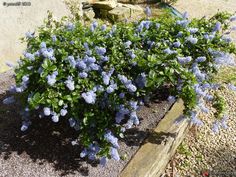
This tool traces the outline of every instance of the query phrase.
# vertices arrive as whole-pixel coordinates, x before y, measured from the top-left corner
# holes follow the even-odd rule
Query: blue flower
[[[42,48],[41,51],[42,55],[46,58],[49,58],[51,60],[55,60],[54,54],[54,50],[51,48],[45,49],[47,48]]]
[[[149,41],[151,40],[147,41],[148,49],[151,49],[155,44],[155,42],[153,41]]]
[[[231,90],[236,91],[236,86],[232,84],[228,84],[228,88]]]
[[[128,90],[128,91],[132,93],[132,92],[136,92],[137,88],[136,86],[130,83],[131,84],[127,84],[126,87]]]
[[[113,135],[111,131],[108,131],[104,136],[105,140],[109,142],[114,146],[112,147],[119,148],[118,139],[119,138],[117,138]]]
[[[101,27],[101,30],[104,31],[105,31],[107,27],[104,23]]]
[[[119,123],[117,124],[121,123],[121,121],[125,118],[125,114],[121,113],[122,112],[117,112],[115,117],[116,123]]]
[[[89,65],[96,62],[96,61],[95,57],[90,57],[86,55],[83,60],[87,65]]]
[[[105,56],[101,56],[101,62],[105,62],[109,61],[109,57]]]
[[[101,85],[96,85],[93,90],[95,92],[100,91],[98,92],[103,92],[104,91],[104,87]]]
[[[34,33],[30,32],[26,32],[25,34],[26,38],[30,39],[33,38],[34,38]]]
[[[125,48],[129,48],[132,43],[131,41],[128,41],[124,43]]]
[[[22,93],[25,89],[25,87],[23,86],[19,86],[21,87],[16,87],[16,92],[18,93]]]
[[[29,76],[28,75],[24,75],[22,78],[22,85],[27,85],[29,82]]]
[[[35,58],[34,54],[32,54],[27,52],[23,54],[25,55],[24,56],[28,59],[32,61],[36,60],[35,59]]]
[[[56,35],[53,35],[52,37],[52,41],[55,42],[57,41],[57,39]]]
[[[88,66],[92,69],[90,70],[98,71],[100,68],[101,67],[97,64],[93,63]]]
[[[142,22],[138,25],[137,30],[139,32],[140,32],[144,29],[143,28],[149,29],[151,22],[152,21],[140,21]]]
[[[52,118],[51,116],[52,121],[56,123],[59,122],[59,115],[58,115],[55,113],[54,112]]]
[[[79,60],[76,65],[79,69],[83,70],[87,68],[87,67],[86,63],[82,60]]]
[[[102,72],[103,83],[106,85],[109,85],[111,75],[108,74],[110,73]]]
[[[83,45],[86,50],[89,50],[89,46],[87,42],[86,41]]]
[[[219,22],[217,22],[213,30],[213,32],[220,31],[221,27],[221,23]]]
[[[9,96],[11,97],[8,97],[3,100],[3,104],[8,104],[6,105],[11,104],[15,102],[15,100],[14,96]]]
[[[231,18],[230,16],[230,20],[231,22],[236,21],[236,16],[232,16]]]
[[[204,90],[212,88],[210,87],[212,86],[208,83],[206,83],[202,85],[202,87]]]
[[[127,123],[125,124],[125,128],[128,129],[132,128],[132,127],[134,123],[134,121],[130,119],[129,119]]]
[[[233,31],[236,31],[236,26],[234,26],[230,29]]]
[[[76,62],[73,56],[68,56],[67,58],[70,64],[74,69],[76,65]]]
[[[117,84],[113,83],[107,87],[106,92],[109,94],[113,92],[117,89]]]
[[[110,152],[111,157],[115,160],[118,161],[120,160],[120,157],[118,152],[116,148],[111,147]]]
[[[16,86],[15,85],[11,85],[8,90],[10,94],[11,92],[12,94],[16,93]]]
[[[203,98],[208,101],[211,101],[215,98],[211,95],[208,94]]]
[[[44,42],[43,41],[40,45],[41,50],[42,48],[46,48],[46,43]]]
[[[188,57],[177,57],[178,60],[180,64],[184,64],[188,63],[192,60],[191,56],[186,56]]]
[[[34,56],[39,57],[40,56],[40,52],[38,51],[37,50],[34,54]]]
[[[104,167],[105,166],[107,162],[107,158],[105,156],[101,158],[100,161],[100,165]]]
[[[8,67],[13,68],[16,66],[11,62],[7,61],[6,64]]]
[[[67,30],[71,31],[74,30],[75,26],[73,23],[68,23],[66,26]]]
[[[125,84],[123,85],[127,84],[128,80],[129,81],[126,76],[118,74],[118,79],[123,83],[121,84]]]
[[[133,124],[138,125],[140,124],[138,123],[140,123],[136,113],[134,110],[132,113],[131,111],[130,117],[130,121],[134,122],[133,123]]]
[[[188,28],[188,31],[192,34],[196,34],[194,33],[198,32],[199,29],[197,28]]]
[[[49,107],[44,107],[43,110],[45,116],[49,116],[51,113],[51,111]]]
[[[179,33],[175,36],[177,37],[178,37],[178,38],[183,36],[183,32],[182,31],[178,32]]]
[[[173,46],[177,48],[181,46],[181,45],[180,41],[176,41],[178,42],[174,42],[173,45]]]
[[[95,29],[96,29],[98,25],[99,24],[95,21],[91,24],[90,29],[93,33]]]
[[[135,82],[138,87],[142,89],[143,88],[145,87],[147,82],[146,75],[145,73],[141,73],[136,79]]]
[[[151,11],[150,7],[147,6],[144,11],[147,16],[151,16]]]
[[[125,92],[124,94],[123,92],[119,94],[119,98],[124,98],[125,96]]]
[[[21,130],[22,132],[26,131],[31,124],[31,121],[23,121],[22,123]]]
[[[201,96],[204,97],[206,96],[206,92],[204,92],[200,86],[198,85],[200,84],[195,84],[194,88],[196,93],[200,98]]]
[[[80,78],[87,78],[88,76],[89,75],[85,72],[80,72],[79,75]]]
[[[177,19],[176,24],[182,26],[183,27],[187,27],[187,26],[189,23],[189,21],[185,19],[183,20],[178,20]]]
[[[168,102],[174,102],[176,100],[175,96],[171,96],[171,95],[167,98]]]
[[[46,78],[47,80],[47,83],[51,86],[53,86],[56,82],[56,77],[58,74],[58,72],[57,71],[53,72],[50,76],[49,74]]]
[[[183,19],[187,19],[189,15],[188,12],[184,12],[183,15]]]
[[[88,153],[87,149],[85,149],[80,153],[80,157],[83,158],[88,155]]]
[[[228,127],[227,123],[228,117],[229,116],[224,115],[221,122],[221,125],[223,129],[227,129]]]
[[[64,116],[68,113],[66,109],[65,110],[64,108],[60,110],[60,115],[63,116]]]
[[[197,57],[195,61],[198,62],[202,62],[206,61],[206,57],[204,56],[200,56],[202,57]]]
[[[72,91],[75,89],[73,78],[72,76],[68,76],[67,80],[64,82],[69,90]]]
[[[198,105],[202,112],[207,113],[209,113],[209,109],[202,103],[201,103]]]
[[[218,121],[215,121],[213,124],[212,130],[215,134],[219,133],[220,127],[220,125]]]
[[[198,39],[193,37],[191,34],[190,36],[186,38],[186,41],[191,42],[189,43],[196,44],[198,41]]]
[[[87,101],[85,102],[89,104],[94,104],[96,100],[96,95],[93,91],[89,91],[85,93],[80,94],[82,95],[80,96],[85,99],[83,100]]]
[[[102,47],[95,47],[96,53],[101,56],[105,54],[106,53],[106,49]]]
[[[163,49],[163,52],[169,55],[176,53],[176,51],[172,50],[168,47],[168,49],[167,47],[164,51]]]
[[[199,119],[197,117],[197,113],[192,111],[191,114],[191,123],[198,126],[202,126],[203,124],[203,122]]]
[[[129,49],[128,54],[131,58],[132,59],[133,59],[137,56],[135,54],[131,49],[130,51]]]
[[[227,36],[222,36],[222,40],[226,42],[227,43],[233,42],[232,41],[231,37]],[[235,29],[236,29],[236,28],[235,27]]]
[[[76,124],[76,122],[74,118],[71,118],[67,121],[69,121],[70,127],[74,127]]]

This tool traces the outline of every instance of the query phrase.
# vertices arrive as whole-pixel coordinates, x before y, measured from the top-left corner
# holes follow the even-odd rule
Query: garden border
[[[164,117],[159,123],[152,133],[151,132],[149,136],[134,156],[123,170],[120,175],[120,177],[157,177],[161,176],[164,172],[166,166],[174,154],[177,148],[183,140],[188,130],[189,125],[189,121],[186,119],[181,119],[183,114],[184,106],[183,101],[179,99],[175,103],[170,110],[166,113]],[[180,122],[177,120],[181,120]]]

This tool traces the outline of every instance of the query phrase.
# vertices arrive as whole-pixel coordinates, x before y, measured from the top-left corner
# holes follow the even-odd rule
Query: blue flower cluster
[[[220,36],[224,23],[213,21],[206,28],[205,23],[196,23],[188,19],[188,14],[184,13],[182,19],[163,18],[152,20],[148,18],[151,14],[151,10],[148,6],[145,10],[147,19],[128,25],[114,25],[110,27],[95,21],[88,27],[83,27],[77,23],[63,23],[56,29],[49,31],[41,31],[40,37],[34,36],[34,33],[27,33],[26,37],[29,44],[23,58],[19,63],[17,79],[17,86],[10,87],[12,92],[21,93],[25,107],[21,114],[24,118],[21,130],[26,131],[31,124],[29,112],[35,109],[40,112],[40,118],[44,116],[56,123],[63,119],[68,119],[68,125],[80,133],[79,140],[73,141],[72,146],[81,142],[85,149],[79,154],[82,158],[86,157],[92,160],[100,157],[100,164],[104,166],[110,157],[116,160],[120,160],[118,137],[122,138],[125,131],[140,124],[138,113],[140,106],[149,102],[154,92],[162,86],[168,86],[171,94],[167,99],[171,104],[179,98],[185,99],[186,113],[190,114],[191,123],[200,126],[204,124],[198,117],[198,110],[209,113],[208,104],[215,102],[215,95],[210,92],[218,89],[220,85],[210,83],[210,78],[213,70],[217,70],[220,66],[225,65],[235,66],[235,61],[228,52],[233,50],[231,39],[226,35]],[[215,123],[213,129],[218,132],[219,127],[227,128],[226,118]],[[10,97],[3,100],[4,104],[10,104],[16,101],[14,97]],[[228,85],[230,89],[236,90],[235,85]],[[234,16],[227,20],[232,21],[236,20]],[[229,46],[228,50],[221,46]]]

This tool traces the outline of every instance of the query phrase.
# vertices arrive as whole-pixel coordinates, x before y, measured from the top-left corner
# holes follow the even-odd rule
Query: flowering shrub
[[[190,21],[186,13],[182,19],[169,16],[161,16],[157,19],[147,19],[133,23],[120,23],[109,27],[94,22],[88,27],[83,26],[78,22],[70,23],[64,19],[60,22],[56,22],[49,16],[45,26],[39,28],[38,35],[27,33],[25,40],[28,46],[16,69],[16,86],[11,86],[11,91],[16,92],[15,97],[19,98],[25,109],[23,113],[23,122],[21,130],[25,132],[31,123],[30,115],[34,109],[40,113],[40,117],[44,116],[52,119],[55,123],[63,119],[68,119],[68,124],[78,132],[78,142],[85,147],[79,156],[83,157],[87,156],[90,159],[100,158],[101,164],[105,164],[107,158],[120,159],[118,151],[119,147],[118,137],[122,137],[125,130],[139,124],[139,120],[136,110],[147,101],[157,89],[167,85],[171,91],[168,100],[172,101],[178,98],[182,98],[185,106],[185,114],[191,118],[192,123],[200,125],[203,123],[197,117],[197,108],[207,113],[206,102],[212,103],[221,112],[216,116],[222,119],[223,111],[221,101],[217,101],[217,96],[210,94],[210,90],[218,89],[218,85],[211,82],[211,78],[221,64],[235,65],[234,60],[230,54],[236,52],[235,47],[227,35],[231,31],[229,22],[236,19],[227,13],[220,13],[208,20],[204,18]],[[4,100],[5,104],[14,102],[14,96]]]

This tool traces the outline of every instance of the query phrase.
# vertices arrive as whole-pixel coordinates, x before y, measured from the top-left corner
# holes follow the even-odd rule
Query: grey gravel
[[[103,168],[99,166],[97,161],[87,161],[78,157],[81,150],[81,146],[72,146],[71,142],[76,136],[76,132],[67,126],[67,121],[62,120],[58,125],[49,120],[36,118],[29,130],[25,133],[20,132],[21,121],[19,113],[20,109],[20,105],[3,105],[1,101],[9,95],[4,91],[12,84],[14,84],[14,80],[11,73],[0,74],[0,155],[0,177],[52,177],[63,176],[72,177],[76,176],[103,177],[117,177],[121,171],[139,148],[145,138],[148,134],[149,130],[155,127],[160,120],[169,109],[171,104],[166,101],[162,101],[159,98],[156,103],[152,103],[147,107],[143,107],[139,113],[139,117],[141,118],[141,124],[138,126],[127,132],[127,136],[120,142],[120,152],[125,160],[117,162],[113,160],[109,160],[107,166]]]

